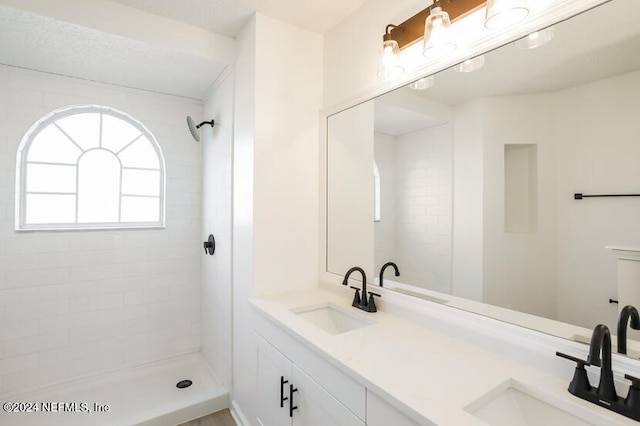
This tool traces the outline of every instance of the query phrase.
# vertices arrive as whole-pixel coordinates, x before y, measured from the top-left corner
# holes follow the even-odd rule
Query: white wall
[[[477,301],[483,301],[483,225],[484,215],[483,202],[484,198],[483,177],[483,127],[482,102],[478,101],[454,108],[453,135],[454,143],[453,150],[454,164],[453,173],[454,177],[453,248],[452,291],[453,295]]]
[[[254,295],[263,295],[317,285],[318,257],[319,177],[319,113],[322,103],[322,39],[320,35],[262,15],[258,15],[256,41],[256,68],[254,170]]]
[[[232,219],[231,215],[232,189],[233,99],[234,84],[233,73],[229,71],[214,87],[205,99],[203,120],[215,119],[215,125],[213,129],[208,126],[201,127],[201,137],[203,153],[203,184],[202,219],[203,225],[201,235],[202,240],[206,240],[210,232],[215,236],[216,248],[214,256],[203,256],[202,264],[202,351],[215,372],[226,387],[230,390],[232,382],[232,332],[232,270]]]
[[[633,224],[640,213],[640,206],[635,198],[618,198],[574,200],[573,193],[635,193],[637,179],[635,161],[640,151],[634,139],[640,129],[633,117],[640,105],[633,95],[635,87],[640,87],[640,73],[631,73],[562,91],[531,96],[513,96],[485,99],[463,107],[456,114],[456,121],[476,122],[476,145],[469,145],[470,137],[458,131],[455,135],[456,162],[456,207],[455,212],[456,241],[471,239],[474,234],[482,243],[482,249],[468,255],[480,256],[482,267],[476,262],[476,271],[482,271],[482,285],[476,273],[470,274],[461,254],[454,256],[454,286],[481,289],[483,302],[591,328],[602,321],[615,330],[618,308],[607,301],[617,297],[616,263],[612,254],[603,248],[607,245],[618,244],[635,246],[640,239],[639,228]],[[536,226],[528,232],[508,232],[505,228],[504,144],[535,144],[537,151],[537,187]],[[455,245],[457,253],[470,247],[461,241]],[[482,211],[479,216],[467,214],[470,211]],[[476,169],[476,179],[466,175]],[[468,205],[475,198],[475,207]]]
[[[637,161],[640,156],[638,137],[640,133],[640,122],[637,118],[640,104],[637,94],[640,87],[640,73],[635,72],[569,89],[558,94],[556,99],[558,158],[558,278],[561,285],[558,292],[560,310],[558,319],[591,327],[606,317],[609,327],[615,324],[618,306],[608,304],[608,299],[617,297],[616,263],[612,254],[604,249],[604,245],[619,244],[637,247],[640,240],[640,227],[636,225],[640,216],[640,198],[591,198],[577,201],[572,198],[575,191],[587,194],[638,193],[639,172]],[[577,305],[585,306],[589,309],[572,309]]]
[[[385,27],[389,24],[399,24],[409,17],[428,6],[429,2],[414,0],[400,0],[391,2],[387,0],[368,0],[357,10],[325,34],[324,67],[324,106],[333,107],[355,97],[361,96],[372,89],[389,84],[380,80],[376,75],[377,66]]]
[[[556,204],[555,196],[556,174],[556,148],[555,137],[556,121],[553,109],[554,98],[552,94],[525,96],[510,96],[485,99],[483,103],[483,175],[484,179],[483,276],[483,302],[554,319],[556,318]],[[537,146],[537,207],[535,211],[537,227],[527,232],[512,233],[505,230],[505,175],[504,146],[520,144],[532,144]]]
[[[3,130],[0,140],[0,396],[50,383],[94,374],[199,350],[200,342],[201,180],[201,145],[194,142],[186,128],[185,115],[202,116],[202,105],[196,101],[59,77],[2,66],[0,70],[0,126]],[[124,111],[147,126],[155,136],[163,151],[166,163],[167,190],[166,229],[152,230],[53,232],[14,232],[14,196],[16,151],[23,135],[35,121],[52,110],[74,104],[102,104]]]
[[[319,199],[319,163],[318,126],[322,97],[322,36],[258,14],[246,26],[237,39],[233,168],[233,366],[234,378],[233,400],[234,408],[253,425],[255,418],[256,345],[252,322],[254,318],[248,300],[252,296],[261,296],[317,286],[319,250]]]
[[[256,359],[256,348],[251,328],[251,313],[248,301],[252,294],[253,284],[253,231],[254,155],[253,148],[255,128],[255,107],[256,27],[256,18],[248,22],[236,39],[237,56],[235,61],[234,100],[234,128],[232,180],[233,191],[232,232],[232,279],[233,327],[232,331],[233,347],[233,377],[232,402],[234,411],[237,415],[244,416],[243,423],[255,418],[257,402],[255,395]]]

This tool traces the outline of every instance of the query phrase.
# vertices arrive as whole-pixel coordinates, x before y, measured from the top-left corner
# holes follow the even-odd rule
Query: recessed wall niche
[[[504,144],[504,214],[505,220],[504,227],[505,233],[530,233],[537,231],[538,219],[537,160],[537,144]]]

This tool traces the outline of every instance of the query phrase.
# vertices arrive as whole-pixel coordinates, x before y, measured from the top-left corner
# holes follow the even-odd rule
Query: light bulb
[[[516,23],[522,20],[528,16],[529,12],[527,0],[487,0],[485,23],[485,27],[489,29],[498,29],[507,27]]]
[[[435,81],[434,77],[432,76],[427,76],[409,84],[409,87],[414,90],[424,90],[429,88],[433,86]]]
[[[472,72],[477,70],[483,67],[485,62],[485,58],[483,54],[474,58],[469,59],[458,65],[454,69],[459,72]]]
[[[426,56],[440,56],[451,51],[455,50],[456,46],[451,40],[450,29],[451,24],[448,13],[443,11],[441,7],[435,7],[430,10],[430,14],[425,21],[425,28],[423,54]]]
[[[397,41],[392,39],[383,41],[383,51],[379,63],[377,73],[378,76],[385,79],[392,78],[401,74],[404,72],[404,68],[401,63],[399,56],[399,47]]]
[[[400,62],[398,55],[399,51],[399,47],[397,41],[393,40],[385,40],[383,44],[383,51],[380,59],[380,63],[378,69],[378,74],[380,77],[387,78],[398,75],[404,72],[404,68]]]
[[[544,45],[550,42],[554,38],[555,32],[554,27],[550,27],[545,29],[532,33],[525,37],[514,42],[515,46],[522,49],[533,49]]]

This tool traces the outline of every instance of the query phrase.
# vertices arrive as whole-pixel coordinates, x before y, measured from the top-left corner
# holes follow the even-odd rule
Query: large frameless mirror
[[[380,267],[391,260],[399,267],[400,277],[387,269],[384,287],[458,308],[467,309],[574,340],[587,341],[594,324],[605,323],[614,331],[620,303],[640,306],[640,298],[621,300],[616,259],[609,245],[640,247],[640,197],[576,198],[574,194],[627,194],[640,192],[640,140],[640,28],[633,17],[640,16],[640,1],[614,0],[553,26],[548,32],[536,35],[549,43],[533,48],[536,36],[507,45],[483,55],[481,66],[472,72],[455,66],[425,80],[393,91],[328,117],[327,150],[327,272],[343,275],[349,267],[359,265],[376,278],[369,284],[378,284]]]

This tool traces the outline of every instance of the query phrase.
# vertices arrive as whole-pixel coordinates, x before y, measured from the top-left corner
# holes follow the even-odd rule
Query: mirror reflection
[[[640,197],[575,197],[576,192],[586,195],[640,194],[640,140],[640,29],[632,17],[640,15],[640,1],[615,0],[558,24],[550,30],[487,53],[468,68],[453,67],[435,75],[431,81],[415,83],[328,117],[327,271],[342,275],[352,266],[361,266],[379,282],[379,270],[389,260],[398,265],[400,277],[387,268],[383,287],[499,318],[575,340],[589,340],[588,331],[601,322],[615,330],[619,311],[626,303],[640,307],[640,289],[636,291],[633,276],[640,280],[640,262],[624,259],[622,277],[618,272],[617,247],[640,249]],[[536,40],[547,39],[547,43],[536,47]]]

